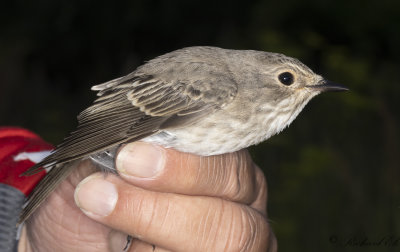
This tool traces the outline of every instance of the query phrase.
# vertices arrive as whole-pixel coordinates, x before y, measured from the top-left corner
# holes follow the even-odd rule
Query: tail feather
[[[30,217],[31,215],[40,205],[62,180],[64,180],[74,169],[79,161],[79,160],[74,161],[60,165],[57,165],[52,168],[44,178],[40,181],[31,194],[28,201],[26,205],[22,211],[19,218],[18,225],[20,224]]]

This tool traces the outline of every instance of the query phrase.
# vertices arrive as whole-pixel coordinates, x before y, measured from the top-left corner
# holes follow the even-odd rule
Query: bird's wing
[[[52,154],[25,172],[24,175],[30,175],[40,171],[44,167],[48,167],[72,161],[100,151],[105,150],[122,143],[135,141],[156,133],[162,129],[185,125],[193,122],[230,102],[235,97],[237,90],[237,84],[228,77],[216,80],[200,76],[189,79],[179,79],[169,80],[160,76],[139,73],[135,72],[125,77],[119,78],[103,84],[95,86],[91,89],[98,90],[99,98],[95,100],[94,104],[79,114],[78,119],[79,123],[77,129],[68,136],[55,150]],[[232,88],[225,88],[229,84]]]

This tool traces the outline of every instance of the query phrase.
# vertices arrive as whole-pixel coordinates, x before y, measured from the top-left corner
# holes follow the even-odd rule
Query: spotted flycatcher
[[[78,115],[79,125],[48,157],[28,170],[24,175],[34,174],[44,168],[52,168],[31,194],[30,199],[21,216],[21,222],[28,217],[60,182],[73,170],[75,161],[90,158],[102,168],[113,170],[115,150],[120,144],[140,140],[187,152],[205,156],[233,152],[265,140],[281,131],[293,121],[310,99],[324,91],[335,91],[348,90],[344,87],[331,82],[316,74],[298,60],[281,54],[248,50],[230,50],[213,47],[188,47],[168,53],[151,60],[126,76],[92,87],[92,90],[98,91],[98,97],[92,105]]]

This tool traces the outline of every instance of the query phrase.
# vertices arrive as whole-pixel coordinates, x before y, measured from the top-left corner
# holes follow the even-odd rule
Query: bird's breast
[[[146,138],[142,141],[150,142],[161,145],[165,147],[172,148],[182,151],[204,156],[215,155],[232,152],[239,150],[260,142],[266,138],[266,134],[265,130],[256,119],[251,116],[246,120],[239,119],[226,113],[215,113],[191,125],[180,128],[164,130],[162,132]]]

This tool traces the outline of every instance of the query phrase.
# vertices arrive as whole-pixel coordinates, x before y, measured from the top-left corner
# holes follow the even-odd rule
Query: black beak
[[[316,85],[310,85],[306,87],[323,92],[328,91],[337,91],[335,92],[341,91],[345,91],[349,90],[346,86],[336,83],[332,82],[328,80],[323,80],[323,81]]]

